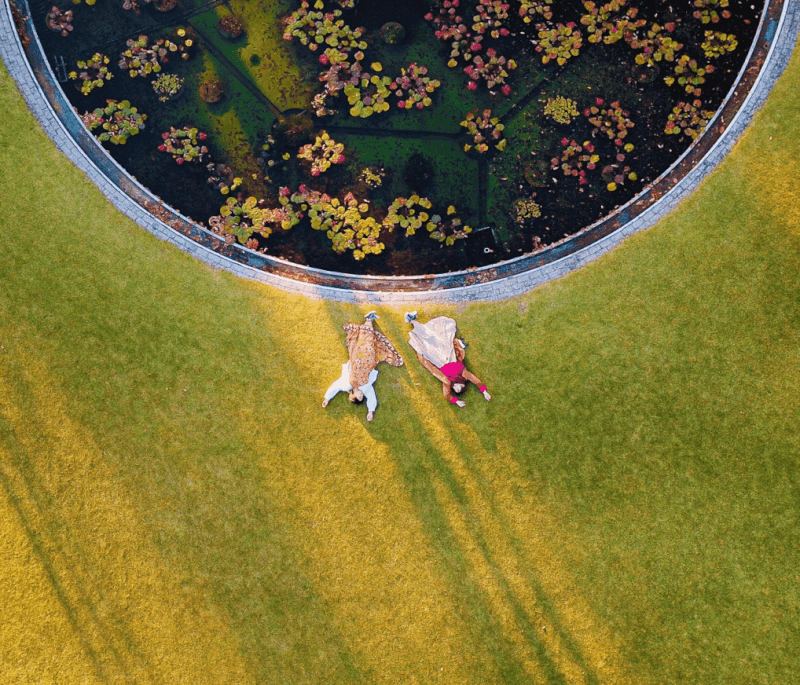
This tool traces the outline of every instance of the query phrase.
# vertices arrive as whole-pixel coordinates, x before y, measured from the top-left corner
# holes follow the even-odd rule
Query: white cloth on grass
[[[324,397],[325,401],[329,401],[339,392],[348,392],[352,390],[352,386],[350,382],[350,362],[348,361],[342,365],[342,374],[326,391]],[[369,373],[368,382],[358,387],[363,393],[365,398],[368,411],[373,412],[376,410],[378,404],[376,394],[373,385],[379,375],[377,369],[374,369]]]

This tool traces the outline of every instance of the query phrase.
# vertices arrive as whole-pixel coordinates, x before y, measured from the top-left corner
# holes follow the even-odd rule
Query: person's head
[[[364,398],[363,392],[360,389],[356,388],[351,390],[349,394],[349,399],[351,403],[355,404],[359,404],[363,402]]]

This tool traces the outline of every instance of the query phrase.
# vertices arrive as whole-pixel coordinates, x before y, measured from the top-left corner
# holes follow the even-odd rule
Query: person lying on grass
[[[342,366],[342,374],[325,392],[322,408],[327,407],[331,399],[339,392],[348,392],[351,403],[362,403],[366,398],[367,410],[367,421],[372,421],[378,402],[373,386],[378,376],[377,364],[383,361],[397,368],[405,363],[386,336],[374,329],[374,320],[379,318],[374,311],[365,315],[366,322],[362,324],[347,323],[343,327],[347,334],[346,341],[349,359]]]
[[[468,381],[473,383],[488,401],[492,399],[483,382],[466,368],[464,361],[466,344],[460,338],[456,338],[457,325],[455,320],[444,316],[437,317],[424,324],[417,320],[417,311],[405,313],[405,321],[413,326],[409,334],[409,343],[416,352],[419,362],[442,382],[443,394],[448,401],[461,407],[467,406],[465,402],[452,395],[462,393]]]

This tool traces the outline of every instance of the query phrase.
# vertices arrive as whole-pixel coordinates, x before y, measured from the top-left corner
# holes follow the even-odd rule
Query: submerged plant
[[[171,127],[169,131],[161,134],[163,142],[158,149],[171,155],[179,165],[188,162],[202,162],[204,157],[208,152],[208,148],[201,142],[208,137],[205,133],[201,132],[195,127],[188,126],[178,129]]]
[[[138,113],[137,108],[131,106],[130,102],[126,100],[121,101],[107,100],[106,107],[96,109],[91,112],[84,113],[80,118],[90,131],[94,132],[99,128],[100,132],[95,134],[101,142],[109,142],[115,145],[125,144],[130,137],[138,134],[143,128],[147,115]]]
[[[77,61],[78,70],[70,72],[67,76],[72,80],[81,80],[81,93],[86,96],[95,88],[102,87],[105,81],[109,80],[114,77],[108,66],[110,59],[105,55],[101,53],[95,53],[92,57],[85,61]]]

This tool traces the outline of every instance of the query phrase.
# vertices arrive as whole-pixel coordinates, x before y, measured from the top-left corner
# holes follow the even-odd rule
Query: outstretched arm
[[[343,370],[342,376],[331,384],[324,394],[324,399],[322,403],[322,407],[325,408],[333,397],[340,391],[349,391],[351,387],[349,380],[349,375],[348,370]]]
[[[479,391],[482,392],[487,400],[491,400],[491,396],[486,389],[485,385],[478,377],[473,374],[465,367],[462,373],[463,377],[468,381],[472,383],[478,387]]]

